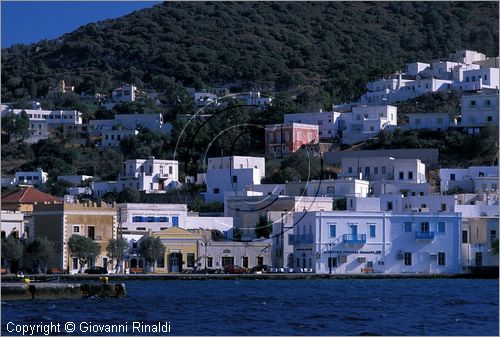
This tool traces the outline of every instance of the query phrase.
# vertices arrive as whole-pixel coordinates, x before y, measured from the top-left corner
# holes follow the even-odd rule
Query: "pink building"
[[[291,123],[289,124],[281,124],[267,125],[265,129],[265,134],[266,156],[269,157],[280,157],[284,154],[296,152],[303,145],[319,143],[319,129],[318,125],[314,125],[295,123]]]

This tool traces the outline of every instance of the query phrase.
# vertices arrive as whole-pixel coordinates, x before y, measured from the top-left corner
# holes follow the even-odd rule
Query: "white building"
[[[453,88],[465,91],[477,90],[488,89],[499,89],[499,68],[481,68],[479,69],[475,69],[463,71],[462,77],[462,81],[453,83]]]
[[[236,99],[243,102],[243,103],[247,105],[251,105],[255,106],[259,109],[264,109],[272,105],[272,97],[261,95],[261,93],[259,92],[247,92],[249,93],[244,93],[236,95],[235,96]]]
[[[413,62],[415,63],[410,63],[406,64],[406,75],[413,76],[418,76],[422,75],[423,72],[430,70],[431,66],[429,63]],[[396,89],[391,89],[394,90]]]
[[[27,238],[27,233],[25,233],[25,227],[24,216],[22,212],[17,211],[1,210],[1,220],[0,224],[1,230],[1,238],[4,238],[10,235],[12,235],[16,238],[20,239]]]
[[[447,130],[451,125],[456,125],[452,120],[449,113],[443,112],[437,113],[414,113],[408,114],[409,120],[407,127],[414,130],[425,129],[437,131],[442,131]]]
[[[473,166],[463,169],[459,168],[445,169],[440,169],[440,190],[442,194],[449,190],[460,189],[466,192],[472,192],[477,193],[482,191],[485,192],[498,193],[498,186],[499,170],[498,166]]]
[[[448,56],[451,61],[469,64],[479,61],[485,60],[487,59],[486,55],[475,51],[467,50],[458,50]]]
[[[136,130],[122,129],[118,129],[120,130],[108,130],[102,131],[102,137],[100,142],[98,142],[98,145],[102,147],[119,147],[120,145],[121,140],[122,140],[127,137],[132,137],[138,135],[139,132]]]
[[[418,159],[395,159],[391,157],[346,157],[341,159],[341,177],[347,177],[360,178],[371,181],[382,180],[391,180],[408,183],[426,183],[425,172],[425,165]]]
[[[230,217],[201,217],[196,214],[188,213],[186,204],[154,204],[132,203],[117,204],[118,220],[118,231],[122,231],[126,234],[144,234],[150,231],[156,232],[164,230],[171,227],[177,227],[189,230],[197,229],[206,230],[218,230],[224,233],[232,230],[233,226],[233,219]]]
[[[101,197],[110,192],[117,192],[117,182],[115,181],[101,181],[97,182],[93,182],[91,183],[92,193],[94,196]]]
[[[265,177],[265,158],[259,157],[231,156],[233,157],[224,157],[208,158],[207,171],[205,177],[206,189],[205,202],[224,202],[224,193],[229,192],[233,192],[237,194],[245,190],[250,186],[260,184],[261,179]]]
[[[486,91],[471,95],[463,95],[461,99],[461,121],[460,125],[466,128],[470,134],[479,132],[480,128],[489,125],[499,125],[499,98],[498,91]]]
[[[125,163],[125,173],[119,176],[117,183],[117,193],[128,187],[139,191],[154,192],[164,191],[172,188],[176,188],[178,183],[178,161],[172,160],[155,159],[152,155],[147,159],[139,159],[127,160]]]
[[[208,92],[194,92],[193,94],[195,105],[198,107],[213,106],[217,106],[219,105],[218,101],[218,97],[216,94]]]
[[[342,113],[333,111],[328,112],[324,112],[321,110],[318,112],[308,113],[304,113],[284,114],[284,124],[298,123],[307,124],[318,125],[319,129],[319,138],[328,138],[337,136],[338,132],[338,125],[337,120]]]
[[[315,180],[306,182],[306,196],[317,196],[339,198],[350,196],[366,197],[369,192],[369,182],[366,180],[348,178],[341,179]]]
[[[184,227],[186,223],[187,213],[187,204],[154,204],[132,203],[117,204],[118,231],[121,231],[126,234],[144,234],[150,231],[160,231],[172,227]]]
[[[114,102],[131,102],[135,101],[137,92],[137,87],[133,85],[129,84],[123,84],[123,85],[117,88],[112,91],[112,98]]]
[[[40,185],[46,183],[48,178],[48,173],[44,172],[41,168],[39,168],[35,171],[30,171],[16,172],[15,175],[15,179],[18,185],[19,184]]]
[[[25,111],[29,119],[29,137],[25,140],[29,143],[36,143],[40,140],[49,138],[51,129],[55,127],[67,125],[77,125],[82,124],[81,112],[74,110],[53,110],[55,111],[38,109],[11,109],[6,106],[2,106],[1,116],[4,117],[12,113],[17,115],[24,111]]]
[[[79,186],[85,182],[91,180],[95,179],[94,178],[93,176],[85,175],[60,175],[62,176],[57,176],[57,181],[60,182],[64,181],[71,184],[73,186]]]
[[[339,134],[342,138],[342,142],[346,144],[351,144],[363,141],[375,136],[382,130],[388,128],[397,126],[397,107],[388,105],[380,106],[368,106],[364,105],[352,107],[352,112],[342,113],[338,119],[338,125]]]
[[[334,211],[330,212],[294,213],[293,238],[294,251],[293,256],[293,269],[308,270],[317,273],[358,274],[363,273],[413,273],[450,274],[461,273],[460,220],[459,214],[450,212],[442,213],[429,213],[359,212]]]
[[[495,216],[463,216],[462,223],[462,234],[461,238],[462,252],[462,259],[465,272],[471,267],[482,267],[497,266],[498,268],[499,262],[498,255],[495,254],[492,249],[492,243],[496,240],[498,240],[499,226],[499,219],[498,214]]]
[[[296,211],[309,211],[332,210],[333,204],[333,198],[329,197],[284,196],[282,195],[245,195],[233,196],[226,194],[224,201],[224,216],[233,218],[234,231],[238,232],[241,236],[241,240],[251,240],[257,238],[255,228],[261,217],[265,217],[274,222],[280,220],[275,218],[270,218],[270,212],[279,212],[283,215]]]

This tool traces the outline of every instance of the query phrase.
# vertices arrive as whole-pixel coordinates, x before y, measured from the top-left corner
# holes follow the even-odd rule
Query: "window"
[[[242,267],[247,268],[248,268],[248,258],[249,257],[245,256],[243,257],[242,258]]]
[[[133,222],[141,222],[143,221],[143,217],[141,216],[134,216],[132,219]]]
[[[329,227],[329,237],[334,238],[336,237],[336,225],[332,224]]]
[[[177,216],[173,216],[172,219],[172,226],[175,227],[179,227],[179,218]]]
[[[333,257],[328,257],[328,268],[336,268],[337,266],[337,258]]]
[[[405,252],[404,255],[404,265],[409,266],[413,265],[412,264],[412,253],[409,252]]]
[[[399,180],[404,180],[404,172],[399,172]]]
[[[455,181],[455,177],[456,178],[455,174],[450,174],[450,181]]]
[[[257,265],[263,265],[264,263],[264,258],[262,256],[258,256],[260,257],[257,257]]]
[[[382,174],[386,174],[386,167],[384,166],[382,166],[381,170]]]
[[[375,238],[376,236],[376,225],[372,224],[374,225],[369,225],[369,230],[370,238]]]
[[[214,188],[213,191],[214,194],[219,194],[219,188]]]
[[[438,252],[438,265],[443,265],[447,264],[445,262],[445,252]]]
[[[470,101],[470,106],[475,106],[476,104],[477,103],[473,100]]]
[[[189,268],[193,268],[195,263],[195,254],[193,253],[187,253],[187,267]]]
[[[373,268],[373,261],[369,261],[366,263],[366,267],[371,268]]]
[[[378,174],[378,167],[374,167],[374,174]]]
[[[348,168],[348,173],[352,173],[353,172],[353,168],[351,167]]]
[[[494,241],[496,238],[496,230],[491,230],[490,233],[490,241]]]
[[[80,231],[80,226],[78,225],[74,225],[73,228],[73,233],[79,233]]]
[[[370,167],[365,167],[365,175],[367,178],[370,174]]]
[[[385,210],[390,211],[392,211],[393,207],[393,203],[391,202],[387,202],[387,209]]]
[[[208,268],[212,268],[213,266],[213,257],[207,257],[207,266]]]
[[[430,227],[429,228],[429,223],[427,222],[422,222],[420,228],[422,233],[429,233]]]
[[[488,75],[485,74],[484,77],[485,82],[488,78]]]
[[[441,211],[446,211],[447,208],[445,203],[442,203],[441,206]]]
[[[88,226],[88,238],[89,238],[93,240],[95,239],[95,227],[93,226]]]
[[[146,229],[146,227],[136,227],[136,230],[139,231],[145,231]]]
[[[173,172],[173,167],[171,166],[169,166],[169,174],[172,174]]]
[[[404,225],[404,231],[407,232],[411,232],[412,230],[412,223],[410,222],[405,222]]]
[[[232,178],[232,183],[237,183],[238,181],[238,177],[235,175],[233,175]]]
[[[78,259],[77,257],[73,257],[72,260],[72,269],[78,269]]]
[[[408,180],[412,180],[413,178],[413,171],[409,171],[408,174]]]
[[[328,186],[327,189],[327,194],[335,194],[335,187],[333,186]]]
[[[492,118],[493,120],[492,116],[487,116],[487,122],[492,122]]]

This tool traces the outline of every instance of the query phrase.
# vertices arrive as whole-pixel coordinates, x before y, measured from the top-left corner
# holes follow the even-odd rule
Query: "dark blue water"
[[[89,335],[78,330],[79,322],[91,322],[95,324],[127,324],[128,331],[125,335],[138,335],[132,332],[132,321],[143,321],[145,325],[170,321],[171,335],[475,335],[499,335],[499,280],[427,279],[387,279],[383,280],[300,280],[286,281],[252,280],[230,281],[126,281],[127,297],[122,299],[105,299],[14,301],[2,302],[2,335],[20,335],[6,331],[6,323],[22,324],[61,323],[61,334],[66,334],[62,327],[66,321],[76,322],[77,330],[69,335]],[[110,335],[107,333],[96,333],[93,335]],[[150,332],[144,335],[156,335]]]

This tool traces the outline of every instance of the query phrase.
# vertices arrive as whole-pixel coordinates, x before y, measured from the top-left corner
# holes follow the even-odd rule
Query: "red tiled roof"
[[[33,187],[23,187],[18,190],[10,193],[2,197],[2,203],[7,202],[22,202],[26,203],[35,202],[60,202],[60,200],[53,196],[46,193],[42,192],[37,189]]]

